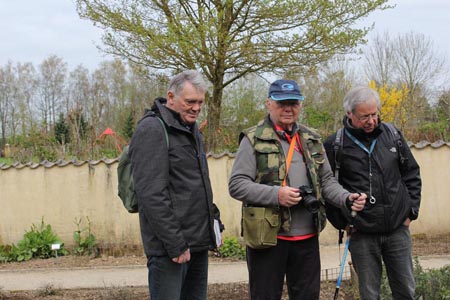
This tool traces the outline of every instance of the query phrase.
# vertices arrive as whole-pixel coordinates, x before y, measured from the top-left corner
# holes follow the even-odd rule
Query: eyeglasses
[[[380,112],[375,112],[377,113],[362,115],[364,116],[358,116],[357,114],[353,113],[353,114],[358,120],[362,122],[366,122],[370,119],[378,119],[379,113]]]

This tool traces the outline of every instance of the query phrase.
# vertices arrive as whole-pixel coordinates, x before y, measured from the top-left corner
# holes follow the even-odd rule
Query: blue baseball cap
[[[304,98],[297,83],[292,80],[275,80],[271,85],[269,89],[268,97],[273,100],[277,101],[288,100],[296,100],[303,101]]]

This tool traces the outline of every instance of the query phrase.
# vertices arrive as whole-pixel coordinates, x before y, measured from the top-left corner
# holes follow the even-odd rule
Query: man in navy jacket
[[[350,249],[352,262],[358,275],[361,299],[380,299],[382,263],[384,261],[392,293],[393,299],[414,299],[415,286],[413,270],[409,224],[418,217],[421,197],[421,181],[419,167],[401,134],[398,140],[403,146],[398,145],[387,125],[381,122],[379,114],[381,106],[378,93],[368,87],[360,86],[349,90],[344,99],[344,108],[346,115],[343,121],[344,125],[342,147],[338,156],[340,161],[339,181],[348,191],[362,191],[368,195],[364,209],[357,214],[353,221],[355,231],[351,234]],[[332,168],[335,169],[335,151],[333,144],[336,138],[335,133],[325,141],[324,145]],[[343,214],[349,213],[343,210]]]

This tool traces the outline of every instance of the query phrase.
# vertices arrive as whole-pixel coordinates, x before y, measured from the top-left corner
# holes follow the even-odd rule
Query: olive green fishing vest
[[[256,125],[241,132],[240,140],[245,134],[251,143],[255,152],[257,172],[255,182],[272,186],[281,185],[286,175],[286,158],[281,143],[277,134],[273,128],[271,122],[268,117]],[[322,231],[326,225],[325,204],[321,196],[321,190],[318,176],[320,167],[325,161],[325,151],[318,133],[302,125],[298,125],[298,131],[301,144],[304,151],[304,155],[308,177],[317,198],[321,204],[318,216],[318,221],[315,225],[318,232]]]

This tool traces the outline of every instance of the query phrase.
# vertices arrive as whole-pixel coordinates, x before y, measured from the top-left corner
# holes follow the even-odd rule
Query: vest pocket
[[[256,182],[263,184],[277,185],[283,180],[285,172],[285,163],[280,163],[281,158],[281,154],[279,149],[276,144],[263,142],[257,142],[254,147],[257,165],[257,171]]]
[[[246,245],[254,249],[262,249],[274,246],[277,244],[277,236],[280,225],[280,212],[278,207],[243,207],[242,216],[243,235]]]

